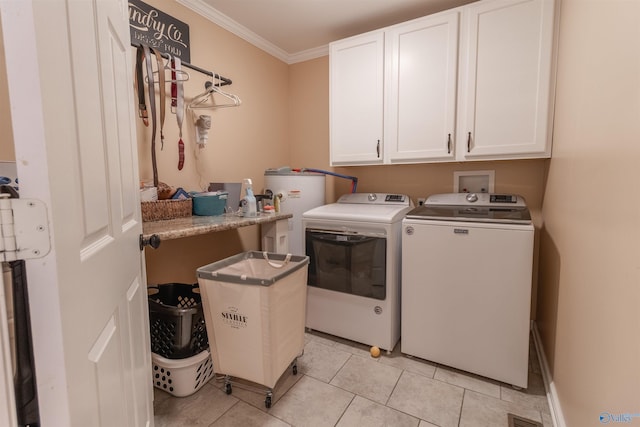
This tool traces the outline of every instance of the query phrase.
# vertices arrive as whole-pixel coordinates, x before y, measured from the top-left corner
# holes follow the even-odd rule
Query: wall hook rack
[[[194,65],[187,62],[181,62],[182,66],[184,66],[193,70],[209,76],[219,81],[219,83],[216,83],[216,86],[224,86],[232,84],[232,80],[217,74]],[[169,54],[161,53],[162,57],[166,59],[170,59]],[[140,44],[132,43],[131,42],[131,46],[137,48],[141,45]]]

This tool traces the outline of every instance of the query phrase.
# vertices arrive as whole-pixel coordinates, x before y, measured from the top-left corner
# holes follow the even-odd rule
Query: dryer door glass
[[[305,230],[306,252],[310,259],[308,279],[308,285],[335,291],[382,300],[386,299],[386,238],[354,234],[347,234],[329,231]]]

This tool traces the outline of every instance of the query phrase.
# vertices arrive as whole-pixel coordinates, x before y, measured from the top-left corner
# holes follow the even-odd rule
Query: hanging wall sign
[[[183,22],[178,20],[151,6],[139,0],[128,0],[129,21],[130,27],[131,43],[136,44],[145,44],[170,55],[179,57],[182,61],[190,63],[189,26]]]

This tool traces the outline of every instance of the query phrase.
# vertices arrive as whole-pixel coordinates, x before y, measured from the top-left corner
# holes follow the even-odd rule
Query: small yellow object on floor
[[[370,350],[370,353],[372,357],[376,358],[380,356],[380,349],[376,346],[372,346]]]

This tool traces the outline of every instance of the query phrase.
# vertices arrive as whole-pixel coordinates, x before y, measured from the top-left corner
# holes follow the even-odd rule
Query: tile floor
[[[213,379],[196,393],[188,397],[178,398],[154,388],[155,398],[154,406],[156,427],[185,426],[308,426],[319,427],[324,426],[463,427],[508,427],[507,414],[511,413],[540,422],[546,427],[553,427],[538,360],[532,340],[530,346],[529,388],[525,390],[516,390],[508,385],[400,354],[400,343],[389,356],[385,351],[377,360],[368,355],[370,347],[314,331],[305,333],[305,352],[298,360],[298,375],[293,375],[289,369],[284,373],[274,391],[272,408],[266,409],[264,405],[265,392],[252,391],[234,383],[232,395],[225,395],[222,380]]]

